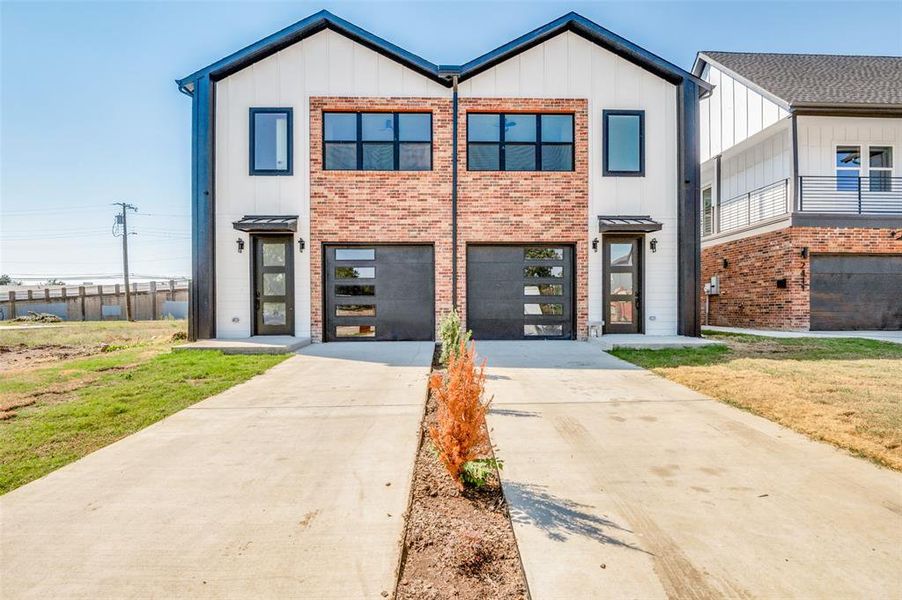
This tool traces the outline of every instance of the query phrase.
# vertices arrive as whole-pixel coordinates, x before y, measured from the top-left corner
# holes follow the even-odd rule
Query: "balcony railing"
[[[788,179],[778,181],[768,185],[734,197],[721,202],[719,206],[713,207],[709,213],[703,215],[703,235],[708,235],[725,232],[741,228],[788,213],[789,209]]]
[[[845,214],[902,214],[902,177],[876,176],[865,177],[800,176],[799,204],[798,211],[803,212]]]

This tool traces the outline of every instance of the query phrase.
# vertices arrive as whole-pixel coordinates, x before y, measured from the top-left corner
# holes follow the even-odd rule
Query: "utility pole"
[[[129,233],[127,227],[127,211],[130,210],[137,212],[137,207],[124,202],[113,203],[113,205],[121,207],[121,214],[116,214],[113,229],[113,235],[118,236],[121,232],[122,242],[123,268],[125,290],[126,310],[126,320],[133,322],[131,302],[131,294],[129,280],[128,253],[128,244],[127,242]]]

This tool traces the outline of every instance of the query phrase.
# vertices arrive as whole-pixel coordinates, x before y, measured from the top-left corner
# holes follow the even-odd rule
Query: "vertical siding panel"
[[[762,122],[762,103],[763,99],[761,95],[754,90],[748,89],[747,92],[748,114],[747,120],[748,128],[748,135],[751,136],[761,131],[763,127]]]
[[[734,140],[736,144],[749,137],[748,128],[748,108],[747,87],[738,82],[734,82],[734,104],[735,126]]]
[[[777,105],[765,98],[762,105],[762,119],[763,129],[773,124],[778,120],[778,116]]]
[[[722,120],[721,116],[722,112],[722,98],[723,92],[720,85],[721,81],[720,77],[721,73],[718,69],[711,68],[711,79],[710,83],[715,86],[710,105],[711,109],[710,114],[711,150],[711,154],[715,156],[721,153],[724,147],[723,140],[721,132]]]
[[[355,88],[367,90],[372,90],[374,94],[378,93],[379,56],[368,49],[355,44],[353,58],[354,62],[353,67]]]
[[[538,97],[542,96],[542,92],[545,88],[544,75],[544,53],[541,45],[524,52],[519,55],[520,63],[520,86],[521,94],[526,97]]]
[[[499,95],[510,96],[520,96],[520,65],[519,56],[498,65],[495,69],[495,87],[496,91]]]
[[[349,39],[341,35],[329,32],[328,42],[329,90],[330,94],[337,95],[349,94],[353,86],[353,48],[356,44]]]
[[[541,91],[541,97],[568,97],[568,75],[567,71],[568,59],[568,48],[567,35],[559,35],[543,43],[544,51],[544,85]]]
[[[401,71],[403,68],[399,63],[379,55],[378,60],[378,95],[385,96],[390,96],[399,92],[402,85],[402,76]]]
[[[329,65],[328,55],[329,49],[327,42],[329,32],[321,32],[304,40],[303,45],[304,66],[307,77],[307,94],[312,95],[323,95],[328,94],[329,77],[328,73]]]
[[[592,74],[590,49],[588,46],[589,42],[569,32],[565,35],[568,45],[568,55],[569,59],[567,64],[568,88],[568,97],[589,97],[592,87]]]
[[[711,158],[710,121],[710,99],[705,99],[700,102],[700,138],[701,149],[700,160],[704,162]]]
[[[735,119],[734,102],[733,79],[723,73],[721,77],[722,100],[721,131],[723,147],[725,150],[734,144],[734,135]]]

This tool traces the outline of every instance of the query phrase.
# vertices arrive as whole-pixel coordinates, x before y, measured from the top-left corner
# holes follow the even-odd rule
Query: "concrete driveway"
[[[433,344],[429,343],[346,343],[311,346],[265,374],[196,405],[0,498],[2,576],[0,594],[4,598],[361,598],[379,598],[393,591],[420,423]]]
[[[902,598],[902,476],[796,434],[766,420],[709,399],[579,342],[477,342],[478,353],[488,358],[488,389],[496,397],[488,420],[499,455],[505,462],[502,479],[533,600],[599,598]]]

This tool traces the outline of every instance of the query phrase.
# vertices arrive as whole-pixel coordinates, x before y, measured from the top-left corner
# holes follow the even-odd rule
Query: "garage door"
[[[812,256],[811,265],[811,330],[902,330],[902,256],[832,255]]]
[[[523,246],[467,246],[467,324],[476,339],[573,339],[573,249],[567,246],[527,245]]]
[[[329,341],[356,340],[432,340],[434,336],[434,263],[433,246],[349,246],[327,245],[325,249],[324,295],[325,299],[325,325],[324,340]]]

